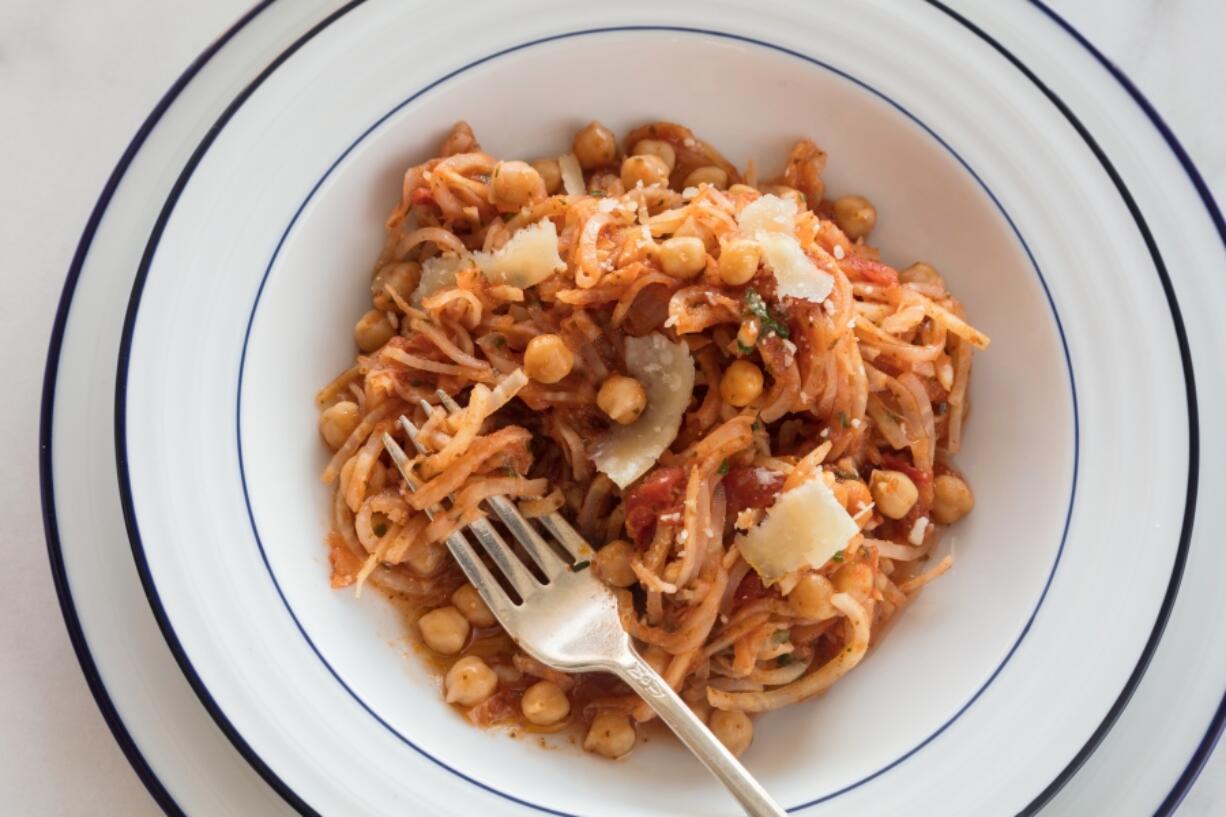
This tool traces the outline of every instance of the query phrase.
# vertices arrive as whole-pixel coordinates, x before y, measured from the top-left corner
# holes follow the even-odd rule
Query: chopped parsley
[[[736,344],[738,349],[741,354],[746,355],[750,354],[753,350],[753,347],[745,344],[737,337]]]
[[[594,189],[589,191],[589,195],[596,198],[600,198],[607,197],[608,195],[607,191],[599,189]]]
[[[751,425],[751,429],[754,431],[758,431],[762,430],[763,426],[760,421],[755,420]]]
[[[857,473],[839,469],[835,469],[834,473],[836,477],[842,480],[858,480],[859,476]]]
[[[764,329],[771,332],[785,339],[789,337],[789,331],[786,325],[778,320],[770,311],[768,306],[760,294],[755,290],[751,288],[745,291],[744,298],[744,303],[746,311],[760,320]]]
[[[730,462],[726,459],[723,460],[718,468],[718,474],[722,476],[728,474],[730,470]]]
[[[505,476],[510,477],[517,477],[518,473],[513,466],[508,465],[503,467],[503,472]]]
[[[845,429],[850,427],[851,425],[850,419],[845,411],[840,411],[838,416],[841,427]]]
[[[503,348],[506,344],[506,338],[501,335],[493,335],[492,342],[496,348]]]
[[[787,642],[790,637],[790,630],[786,629],[777,629],[771,639],[777,644],[781,644]]]
[[[840,549],[832,555],[831,560],[836,563],[841,563],[845,561],[845,555],[844,550]]]
[[[589,567],[591,563],[590,560],[583,560],[575,563],[571,568],[572,572],[579,572]]]

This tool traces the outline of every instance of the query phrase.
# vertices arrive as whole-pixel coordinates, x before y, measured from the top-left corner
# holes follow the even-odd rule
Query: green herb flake
[[[751,429],[754,431],[761,431],[763,428],[762,422],[755,420],[751,425]]]
[[[776,657],[776,663],[778,667],[785,667],[794,662],[795,656],[789,652]]]
[[[748,355],[752,353],[754,347],[744,344],[738,337],[736,340],[736,344],[739,352],[744,355]]]
[[[851,427],[850,419],[845,411],[840,411],[838,417],[841,427],[845,429]]]
[[[583,560],[575,563],[571,568],[572,572],[579,572],[588,568],[591,564],[590,560]]]
[[[607,191],[599,189],[594,189],[589,191],[589,195],[596,198],[600,198],[607,197],[608,195]]]
[[[508,477],[517,477],[518,473],[513,466],[508,465],[503,467],[503,474]]]
[[[718,469],[718,474],[722,476],[728,474],[730,470],[730,465],[729,461],[725,459],[721,463]]]
[[[832,555],[831,560],[836,563],[843,563],[845,560],[845,554],[844,550],[840,549]]]
[[[497,348],[503,348],[506,344],[506,338],[500,335],[495,335],[492,339],[493,344]]]
[[[858,480],[860,476],[856,473],[839,469],[835,469],[834,472],[835,476],[841,480]]]
[[[773,634],[772,639],[776,644],[781,644],[787,642],[790,637],[790,630],[786,629],[779,629]]]
[[[746,311],[760,320],[764,329],[775,334],[780,337],[785,339],[789,337],[789,331],[787,327],[772,315],[766,302],[756,290],[750,288],[745,291],[744,298],[744,303]]]

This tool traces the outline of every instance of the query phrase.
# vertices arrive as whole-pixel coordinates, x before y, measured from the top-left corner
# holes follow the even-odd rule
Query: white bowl
[[[404,168],[429,156],[452,121],[467,118],[487,151],[507,158],[558,154],[581,123],[597,117],[618,132],[659,117],[686,123],[741,165],[752,157],[769,173],[795,138],[808,135],[829,151],[828,189],[866,194],[878,206],[882,255],[899,266],[924,258],[939,267],[993,346],[976,360],[969,431],[959,463],[976,490],[977,511],[945,537],[957,566],[923,593],[861,667],[823,697],[761,718],[746,763],[786,806],[853,814],[1018,812],[1056,779],[1104,720],[1136,665],[1167,588],[1184,509],[1188,433],[1179,356],[1161,286],[1127,209],[1076,133],[1034,94],[1001,94],[994,64],[969,72],[958,53],[939,53],[940,26],[879,27],[871,9],[825,21],[820,61],[783,16],[731,17],[725,33],[667,28],[589,31],[559,10],[559,37],[530,36],[509,14],[458,42],[439,29],[409,49],[405,9],[367,5],[340,18],[270,74],[203,147],[170,203],[133,304],[120,417],[124,480],[139,559],[189,672],[262,765],[308,806],[326,814],[440,813],[482,807],[490,813],[633,814],[730,814],[730,802],[675,742],[655,739],[618,763],[476,731],[441,703],[436,682],[405,648],[405,626],[395,609],[370,593],[360,600],[329,589],[324,547],[329,491],[317,480],[326,458],[315,431],[314,391],[352,361],[351,327],[368,298],[368,274]],[[1004,751],[1011,771],[999,778],[991,772]],[[918,66],[905,49],[932,56]]]

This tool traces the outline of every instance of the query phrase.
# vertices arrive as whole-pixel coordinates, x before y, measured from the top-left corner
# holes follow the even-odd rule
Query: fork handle
[[[636,654],[632,654],[612,668],[663,720],[701,762],[718,778],[745,809],[749,817],[785,817],[786,811],[780,807],[655,670]]]

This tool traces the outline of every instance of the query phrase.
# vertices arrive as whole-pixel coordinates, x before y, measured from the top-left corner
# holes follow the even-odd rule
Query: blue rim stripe
[[[1031,1],[1064,31],[1090,52],[1103,67],[1115,78],[1149,118],[1172,151],[1201,199],[1219,234],[1226,240],[1226,220],[1213,195],[1188,154],[1167,123],[1134,83],[1113,63],[1104,56],[1094,45],[1057,13],[1040,0]],[[1156,811],[1154,817],[1167,817],[1174,814],[1212,754],[1226,727],[1226,694],[1224,694],[1205,733],[1181,774]]]
[[[115,414],[115,453],[122,508],[136,567],[153,613],[170,650],[197,696],[231,743],[266,782],[292,807],[307,817],[317,817],[317,812],[279,777],[250,746],[209,694],[175,634],[152,580],[142,549],[134,509],[128,489],[128,467],[126,458],[125,395],[128,370],[128,354],[141,294],[158,240],[178,199],[199,162],[225,125],[262,83],[303,46],[365,0],[351,0],[318,22],[271,61],[230,103],[194,151],[174,184],[158,217],[140,262],[125,316],[117,365]]]
[[[275,0],[260,0],[200,53],[167,90],[138,128],[110,174],[89,216],[70,263],[54,317],[45,365],[40,405],[39,452],[39,479],[44,531],[53,581],[60,609],[73,650],[90,692],[107,726],[136,775],[162,810],[173,817],[185,814],[144,757],[110,697],[91,653],[74,603],[60,542],[54,485],[53,452],[53,415],[64,335],[80,275],[103,217],[130,166],[164,115],[188,85],[222,48]]]
[[[1141,680],[1160,641],[1176,599],[1189,552],[1198,492],[1200,444],[1198,407],[1192,358],[1180,307],[1160,249],[1138,205],[1118,171],[1086,127],[1061,98],[1056,94],[1026,65],[1006,48],[975,24],[936,0],[928,0],[981,38],[1028,78],[1065,117],[1094,154],[1123,199],[1143,238],[1153,261],[1167,301],[1183,366],[1189,433],[1189,461],[1184,514],[1172,574],[1157,617],[1138,663],[1107,715],[1061,776],[1054,781],[1031,804],[1025,813],[1033,813],[1049,802],[1101,743],[1126,707]],[[1035,0],[1040,9],[1058,21],[1044,5]],[[1103,61],[1109,72],[1113,66]],[[1101,60],[1101,55],[1091,49],[1092,53]]]
[[[285,608],[308,645],[340,685],[371,716],[403,742],[440,767],[485,790],[519,804],[562,817],[577,817],[508,794],[476,779],[438,759],[391,725],[366,702],[328,661],[304,627],[282,589],[269,560],[254,515],[246,479],[241,428],[242,389],[249,339],[264,288],[286,240],[316,193],[347,157],[387,120],[426,93],[470,69],[515,52],[566,39],[627,31],[658,31],[691,33],[755,45],[792,56],[824,69],[864,89],[903,115],[939,143],[974,179],[1005,218],[1038,277],[1057,328],[1068,375],[1073,412],[1074,451],[1070,495],[1056,555],[1034,608],[1004,657],[973,695],[933,732],[908,751],[872,773],[844,787],[791,807],[789,811],[798,811],[835,798],[873,780],[913,756],[952,725],[993,682],[1018,649],[1042,606],[1063,554],[1075,501],[1079,456],[1079,426],[1075,380],[1062,323],[1044,277],[1026,241],[1003,206],[983,180],[949,144],[902,105],[851,74],[805,54],[757,39],[718,31],[686,27],[642,25],[587,29],[548,36],[503,49],[464,65],[422,87],[382,115],[343,150],[311,188],[294,213],[278,241],[263,274],[249,316],[240,358],[235,416],[239,465],[246,509],[264,566]]]
[[[97,673],[71,597],[56,524],[51,453],[55,384],[69,308],[82,268],[102,214],[145,139],[186,84],[227,40],[273,2],[262,0],[213,46],[202,53],[159,103],[120,160],[98,200],[70,266],[52,332],[44,381],[40,426],[40,480],[49,557],[67,629],[95,700],[133,767],[154,798],[168,814],[181,814],[136,748]],[[1089,42],[1071,26],[1037,0],[1030,0],[1084,47],[1126,88],[1176,155],[1212,217],[1220,237],[1226,245],[1226,224],[1205,182],[1174,134],[1139,90]],[[1170,814],[1195,779],[1226,722],[1226,696],[1196,753],[1157,813]],[[971,30],[987,40],[987,35],[972,26]],[[1062,777],[1069,777],[1076,769],[1066,769]],[[962,23],[967,22],[940,6]]]

